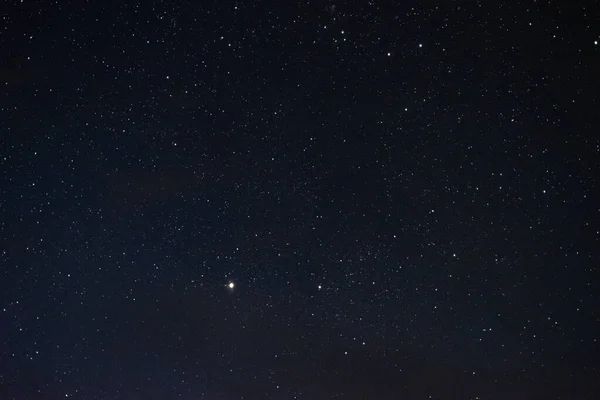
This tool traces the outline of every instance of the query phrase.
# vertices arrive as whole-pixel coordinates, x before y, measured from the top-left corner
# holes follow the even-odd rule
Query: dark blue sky
[[[507,399],[594,399],[600,396],[598,282],[600,149],[598,111],[600,53],[598,7],[554,3],[396,2],[82,2],[8,2],[1,8],[0,113],[0,398],[5,399]]]

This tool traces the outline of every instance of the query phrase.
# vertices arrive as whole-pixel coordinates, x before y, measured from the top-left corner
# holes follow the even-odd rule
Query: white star
[[[235,283],[233,282],[229,282],[227,285],[227,287],[231,290],[233,290],[235,287]]]

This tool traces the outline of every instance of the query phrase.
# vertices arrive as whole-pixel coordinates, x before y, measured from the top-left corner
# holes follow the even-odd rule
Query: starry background
[[[600,395],[599,221],[600,131],[599,111],[600,31],[598,3],[445,1],[374,1],[206,2],[5,1],[0,7],[0,399],[532,399],[597,399]]]

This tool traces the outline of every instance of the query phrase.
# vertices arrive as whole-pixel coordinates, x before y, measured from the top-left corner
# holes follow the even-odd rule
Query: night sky
[[[599,399],[600,395],[600,9],[597,2],[505,1],[301,1],[6,1],[0,7],[0,400],[9,399],[483,399]]]

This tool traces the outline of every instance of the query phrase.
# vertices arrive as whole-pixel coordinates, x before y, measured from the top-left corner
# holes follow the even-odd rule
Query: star
[[[233,290],[235,287],[235,283],[230,281],[227,285],[227,287],[229,290]]]

